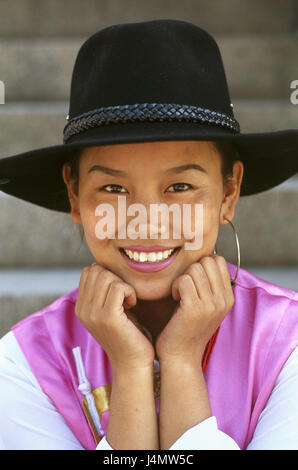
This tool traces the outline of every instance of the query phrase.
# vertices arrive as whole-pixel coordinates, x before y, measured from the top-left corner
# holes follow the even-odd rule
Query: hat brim
[[[70,212],[70,206],[65,184],[62,177],[62,166],[69,158],[74,150],[94,146],[161,141],[199,140],[220,141],[230,141],[236,145],[244,165],[244,174],[241,189],[240,196],[256,194],[270,189],[280,184],[298,172],[298,130],[294,129],[262,133],[244,133],[234,134],[226,130],[210,126],[199,126],[193,123],[183,122],[141,122],[135,123],[115,124],[93,128],[74,136],[65,144],[39,148],[12,156],[0,159],[0,180],[6,178],[11,180],[5,184],[0,184],[0,190],[10,195],[43,207],[61,212]]]

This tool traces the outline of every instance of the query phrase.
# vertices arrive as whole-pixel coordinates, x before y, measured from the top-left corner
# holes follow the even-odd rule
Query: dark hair
[[[74,180],[74,184],[78,190],[79,173],[79,164],[81,155],[83,151],[83,148],[80,148],[73,151],[72,150],[71,156],[67,158],[64,162],[64,163],[68,163],[70,166],[70,177]],[[81,244],[82,244],[84,237],[84,230],[82,226],[78,224],[78,227],[81,239]]]
[[[80,148],[76,150],[75,149],[71,156],[66,162],[67,163],[69,163],[70,167],[70,177],[75,180],[76,183],[78,183],[79,171],[79,166],[80,158],[84,149],[82,148]]]
[[[238,151],[236,147],[231,142],[225,141],[213,141],[213,144],[222,157],[221,162],[222,160],[221,170],[224,183],[233,173],[233,163],[237,160],[241,159]],[[79,148],[81,149],[75,150],[68,162],[71,168],[71,176],[78,184],[79,170],[79,165],[80,159],[83,149]]]
[[[229,179],[229,177],[233,175],[233,163],[237,160],[241,160],[240,155],[236,147],[231,142],[227,141],[213,141],[214,146],[221,156],[221,170],[224,183]]]

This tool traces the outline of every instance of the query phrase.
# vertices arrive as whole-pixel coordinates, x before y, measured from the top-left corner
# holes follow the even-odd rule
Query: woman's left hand
[[[234,304],[234,296],[229,272],[225,258],[218,255],[204,256],[199,262],[193,263],[184,273],[174,280],[172,287],[172,295],[175,300],[180,301],[175,309],[172,317],[158,337],[155,346],[159,361],[189,362],[200,365],[206,345]]]

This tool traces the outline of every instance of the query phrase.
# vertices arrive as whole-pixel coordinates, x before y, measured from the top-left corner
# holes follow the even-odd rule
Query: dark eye
[[[122,186],[115,184],[109,184],[104,186],[100,189],[104,189],[109,187],[114,189],[110,190],[107,191],[113,193],[126,192],[125,188],[122,187]],[[122,190],[118,191],[117,192],[117,188],[122,188]],[[123,190],[125,191],[122,191]]]
[[[176,183],[170,186],[178,188],[177,190],[171,191],[169,192],[184,192],[185,190],[185,186],[189,186],[187,187],[191,188],[193,187],[189,184],[185,183]]]

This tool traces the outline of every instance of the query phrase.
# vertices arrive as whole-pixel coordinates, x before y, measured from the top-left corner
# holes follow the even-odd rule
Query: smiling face
[[[228,223],[224,217],[233,220],[235,207],[239,197],[243,171],[243,165],[241,161],[234,162],[233,176],[224,183],[221,168],[221,156],[211,142],[201,141],[166,141],[102,146],[85,148],[81,156],[79,166],[79,178],[77,188],[70,175],[70,167],[67,162],[63,167],[63,178],[66,185],[71,206],[71,217],[74,222],[83,225],[86,241],[96,261],[134,287],[138,298],[145,300],[155,300],[171,295],[171,283],[193,263],[198,261],[204,256],[212,254],[218,235],[219,226]],[[150,208],[153,203],[170,205],[178,204],[183,214],[183,204],[188,204],[191,209],[191,231],[197,229],[195,218],[195,204],[202,205],[203,215],[202,246],[198,249],[185,249],[185,243],[193,241],[184,237],[183,227],[181,231],[181,239],[173,238],[173,217],[169,218],[169,239],[163,239],[161,233],[162,226],[161,219],[155,229],[156,238],[150,239],[149,223]],[[127,236],[124,240],[118,238],[118,196],[125,197],[126,209],[133,204],[142,204],[148,215],[146,226],[148,227],[147,238],[132,239]],[[170,247],[176,249],[163,268],[154,262],[154,256],[147,260],[146,265],[151,261],[151,266],[155,265],[154,271],[141,271],[137,268],[144,265],[135,255],[136,261],[131,261],[123,252],[123,247],[144,246],[146,251],[154,246]],[[114,207],[115,215],[115,238],[99,239],[96,234],[96,227],[100,217],[95,212],[99,204],[108,204]],[[137,215],[125,217],[125,228]]]

